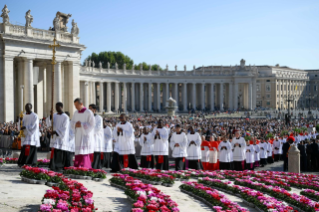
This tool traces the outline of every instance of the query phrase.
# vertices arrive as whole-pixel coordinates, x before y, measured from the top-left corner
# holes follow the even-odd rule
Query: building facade
[[[288,98],[292,108],[310,107],[318,107],[318,97],[319,70],[302,70],[279,66],[250,66],[242,59],[239,66],[220,66],[194,67],[189,71],[184,65],[183,70],[178,70],[177,66],[171,71],[167,65],[165,70],[127,70],[125,64],[122,70],[117,65],[111,68],[107,63],[103,69],[101,62],[86,61],[81,65],[81,53],[86,47],[79,42],[79,29],[73,19],[71,32],[66,25],[71,15],[58,12],[53,20],[53,26],[46,30],[32,28],[33,18],[29,11],[25,12],[26,22],[25,26],[14,25],[10,23],[8,8],[5,6],[2,10],[3,23],[0,24],[0,79],[0,121],[11,121],[16,119],[26,103],[31,103],[34,107],[34,111],[41,117],[48,117],[52,103],[52,79],[54,79],[54,102],[63,101],[65,111],[74,112],[73,100],[78,97],[83,98],[85,106],[94,103],[98,105],[100,112],[134,111],[153,112],[165,110],[166,101],[171,95],[177,102],[179,112],[186,112],[192,109],[209,111],[218,110],[251,110],[257,107],[280,109],[288,109]],[[55,73],[52,72],[52,51],[49,47],[55,36],[61,47],[57,49],[56,56]]]

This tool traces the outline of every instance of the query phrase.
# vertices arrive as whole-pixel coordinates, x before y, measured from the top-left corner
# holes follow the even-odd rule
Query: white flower
[[[43,202],[43,204],[48,204],[55,205],[56,201],[55,203],[55,200],[51,199],[44,199]]]
[[[150,200],[158,201],[157,200],[159,199],[155,197],[151,197]]]

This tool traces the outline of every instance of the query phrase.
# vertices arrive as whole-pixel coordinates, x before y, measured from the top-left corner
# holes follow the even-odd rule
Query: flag
[[[296,84],[295,90],[297,90],[297,86]]]

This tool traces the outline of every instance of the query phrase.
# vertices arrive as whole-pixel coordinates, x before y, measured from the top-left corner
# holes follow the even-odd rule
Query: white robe
[[[97,115],[94,116],[95,120],[94,135],[94,142],[95,140],[94,147],[94,152],[104,152],[105,147],[104,146],[104,137],[103,124],[103,120],[101,116]]]
[[[69,124],[69,143],[70,145],[68,150],[66,150],[74,153],[75,151],[75,134],[73,130],[70,126]]]
[[[244,161],[245,159],[246,142],[245,141],[243,137],[241,137],[238,139],[235,137],[234,137],[231,144],[232,144],[232,149],[234,150],[233,153],[233,161]],[[241,147],[237,146],[235,148],[235,144],[237,144],[241,145]]]
[[[246,163],[254,163],[255,161],[254,156],[255,158],[254,154],[255,150],[253,145],[248,145],[250,146],[246,146]]]
[[[168,155],[168,131],[165,127],[161,128],[154,127],[152,134],[152,139],[154,146],[153,151],[153,155]],[[160,139],[156,138],[155,140],[156,131],[159,131],[160,137]]]
[[[220,143],[218,147],[219,153],[219,161],[222,162],[226,162],[228,163],[232,161],[231,157],[232,147],[230,142],[228,141],[225,142],[224,141],[220,142]],[[226,147],[228,149],[222,149],[222,147]]]
[[[267,153],[268,157],[272,157],[272,145],[273,144],[269,143],[267,145],[268,149],[267,147]]]
[[[260,148],[260,158],[262,159],[266,159],[268,156],[267,152],[268,146],[269,145],[265,142],[259,144]]]
[[[282,154],[282,145],[280,140],[276,141],[275,139],[273,142],[273,150],[274,154]],[[274,148],[279,148],[277,149]]]
[[[60,115],[56,113],[54,113],[53,118],[53,129],[58,135],[57,137],[56,133],[51,140],[50,143],[50,147],[53,148],[66,151],[69,151],[70,146],[69,133],[69,117],[64,113]]]
[[[187,160],[201,160],[202,158],[201,149],[201,145],[202,141],[200,135],[196,132],[193,134],[188,133],[187,136],[187,141],[188,139],[187,146]],[[194,141],[196,145],[192,144],[193,145],[188,145],[192,142],[190,141]]]
[[[75,155],[85,155],[94,153],[94,135],[95,119],[93,114],[90,110],[86,109],[83,113],[79,113],[78,111],[75,111],[73,117],[71,121],[71,127],[75,135]],[[81,123],[81,127],[77,128],[74,127],[79,120]]]
[[[110,127],[108,126],[107,125],[105,129],[104,127],[103,133],[104,131],[104,147],[103,152],[112,152],[113,148],[113,144],[112,140],[113,136],[112,135],[112,131]]]
[[[182,134],[176,134],[178,133],[174,132],[171,137],[170,143],[170,147],[172,150],[172,157],[176,158],[187,157],[187,150],[186,152],[187,146],[187,138],[185,133],[183,132],[180,133]],[[175,144],[179,144],[179,146],[177,147],[175,147]]]
[[[27,128],[23,130],[25,136],[23,140],[22,138],[22,146],[29,145],[33,146],[40,147],[40,141],[39,124],[39,120],[37,114],[33,112],[29,113],[31,114],[24,114],[24,116],[22,122],[22,126],[23,126]]]
[[[255,161],[260,161],[260,148],[259,144],[253,145],[254,147],[254,157]]]
[[[126,124],[118,123],[116,126],[113,131],[113,137],[115,141],[116,144],[117,142],[117,151],[120,155],[124,155],[135,154],[134,134],[134,130],[132,124],[128,122],[124,123]],[[123,131],[120,133],[119,134],[117,130],[119,126],[120,129],[121,127]]]
[[[140,138],[139,137],[139,142],[142,148],[141,147],[141,151],[140,155],[145,156],[151,155],[153,154],[153,150],[154,146],[152,139],[152,133],[147,133],[149,134],[142,134]],[[145,140],[146,137],[146,142]]]

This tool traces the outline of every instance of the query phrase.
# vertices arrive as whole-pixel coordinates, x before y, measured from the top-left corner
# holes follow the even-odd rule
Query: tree
[[[149,65],[145,62],[141,63],[140,63],[136,65],[134,65],[134,70],[140,70],[140,65],[142,65],[142,70],[149,70],[150,66],[151,65]],[[162,70],[160,66],[156,64],[152,65],[151,66],[151,70],[153,71]]]
[[[99,54],[93,53],[85,59],[88,61],[90,60],[95,62],[95,67],[99,67],[99,62],[102,62],[102,66],[103,68],[107,68],[107,64],[109,61],[110,65],[110,68],[115,68],[115,63],[117,63],[119,69],[123,69],[124,62],[126,65],[126,69],[132,69],[132,66],[134,62],[131,58],[127,56],[120,52],[108,52],[104,51],[106,52],[100,52]]]

